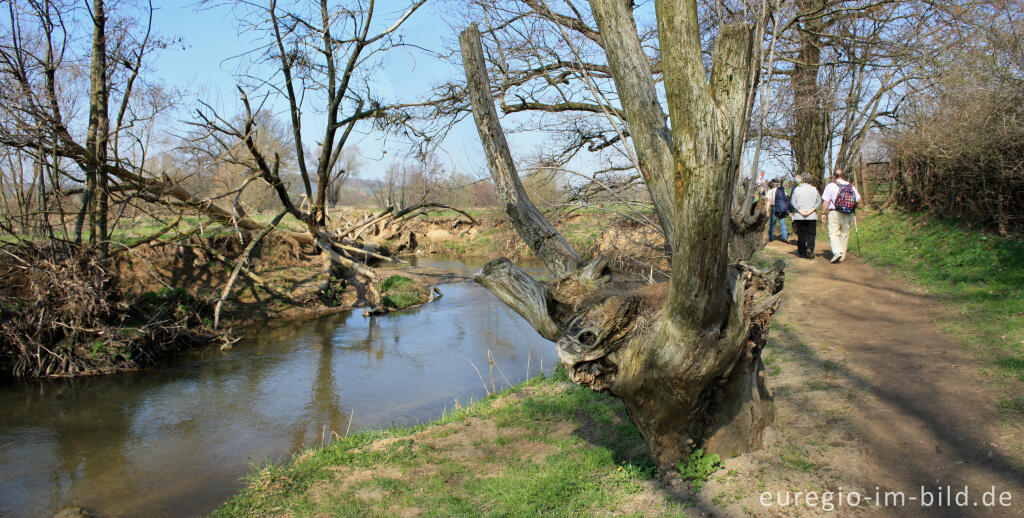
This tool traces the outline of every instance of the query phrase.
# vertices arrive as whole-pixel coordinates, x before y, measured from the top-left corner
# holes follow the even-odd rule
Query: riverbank
[[[169,230],[145,219],[128,221],[113,237],[117,256],[101,268],[95,258],[67,259],[67,252],[42,250],[26,240],[25,254],[0,254],[0,329],[7,345],[0,350],[0,378],[76,377],[138,369],[181,350],[206,345],[229,348],[234,336],[248,327],[275,321],[301,321],[356,308],[386,309],[378,292],[385,277],[368,284],[366,276],[338,266],[327,271],[317,250],[290,237],[302,233],[302,224],[290,216],[282,219],[277,227],[284,232],[267,234],[246,256],[244,268],[235,270],[247,244],[236,230],[200,217],[178,218],[177,236],[158,237]],[[353,250],[366,250],[364,259],[377,270],[398,268],[425,293],[437,285],[469,279],[440,270],[408,266],[411,258],[444,255],[471,258],[506,257],[515,262],[531,261],[533,255],[499,209],[427,210],[396,219],[383,218],[352,235]],[[621,217],[614,207],[578,207],[551,214],[569,241],[587,258],[599,253],[618,267],[661,279],[667,270],[667,256],[649,245],[660,240],[653,229]],[[332,212],[333,221],[373,221],[373,210],[343,209]],[[54,313],[61,317],[43,329],[19,323],[52,320]],[[253,215],[256,222],[270,222],[270,215]],[[231,290],[223,291],[234,276]]]
[[[622,514],[683,516],[689,504],[661,487],[640,435],[628,420],[620,400],[573,385],[560,370],[551,377],[540,376],[475,403],[454,407],[431,425],[355,433],[323,448],[299,452],[287,463],[263,467],[248,478],[248,487],[211,516],[281,516],[326,514],[330,516],[499,515],[521,516],[544,514],[553,516]]]
[[[5,386],[0,395],[0,516],[49,516],[68,505],[90,509],[100,516],[190,517],[206,515],[243,488],[241,478],[267,459],[280,460],[305,447],[324,444],[337,434],[429,422],[440,417],[446,406],[486,397],[481,376],[489,389],[518,383],[557,362],[554,349],[520,317],[482,287],[469,281],[443,285],[444,296],[419,308],[366,318],[361,310],[341,312],[307,321],[282,320],[248,328],[229,352],[201,346],[168,357],[140,371],[73,379],[26,381]],[[477,270],[483,261],[428,258],[419,264],[464,274]]]
[[[241,271],[235,268],[247,245],[239,234],[222,225],[193,218],[179,221],[185,238],[147,240],[155,231],[143,220],[115,236],[120,253],[102,263],[85,252],[41,248],[31,241],[8,245],[0,260],[0,378],[45,378],[78,377],[139,369],[179,351],[198,346],[229,347],[235,337],[249,327],[275,321],[302,321],[359,307],[383,309],[386,301],[379,294],[388,272],[372,283],[343,267],[324,272],[323,258],[310,246],[302,246],[286,234],[270,233],[251,250]],[[522,244],[495,210],[483,210],[473,219],[454,211],[426,213],[369,227],[359,235],[357,245],[381,252],[364,258],[376,267],[401,267],[403,276],[413,281],[419,294],[435,293],[433,286],[467,280],[467,276],[430,268],[408,266],[403,258],[389,263],[386,257],[414,257],[459,251],[461,256],[471,256],[470,250],[493,257],[500,253],[523,258]],[[335,218],[366,219],[367,211],[340,211]],[[299,228],[298,222],[284,218],[279,228],[295,233]],[[417,296],[415,303],[427,302],[432,296]],[[237,275],[229,292],[224,287]]]
[[[840,516],[1019,516],[1024,506],[1024,416],[1015,410],[1012,395],[1022,380],[993,366],[1013,367],[1013,346],[991,341],[984,351],[952,332],[951,323],[984,336],[1014,336],[1020,322],[1004,310],[1018,302],[965,311],[958,303],[970,302],[944,296],[924,278],[909,283],[905,264],[928,265],[933,247],[921,253],[931,231],[950,231],[918,220],[905,228],[882,216],[861,219],[862,247],[880,255],[887,249],[901,258],[882,270],[853,255],[838,266],[827,263],[827,239],[820,242],[816,261],[795,258],[795,246],[776,242],[760,253],[759,261],[787,260],[787,286],[764,355],[778,416],[759,451],[721,461],[698,491],[688,494],[673,493],[658,483],[647,453],[616,399],[570,385],[558,376],[539,378],[423,427],[359,434],[322,449],[302,452],[289,463],[265,467],[250,476],[248,487],[214,514],[220,516],[491,514],[622,515],[816,516],[823,511]],[[986,236],[965,234],[946,248],[943,278],[965,278],[992,258],[977,250],[996,250],[993,282],[1021,275],[1022,262],[1006,262],[1006,242],[989,247]],[[947,486],[971,491],[970,508],[921,506],[922,491],[934,492]],[[1010,496],[1007,505],[984,506],[981,498],[990,488]],[[793,501],[795,493],[818,495],[813,503]],[[892,503],[868,501],[879,494],[890,495]],[[977,321],[979,311],[1004,317]],[[849,495],[855,493],[858,505],[850,505]],[[879,239],[898,240],[890,247]]]
[[[302,321],[334,313],[381,304],[351,272],[335,269],[328,280],[323,270],[322,258],[288,240],[271,234],[254,251],[246,268],[252,275],[240,275],[222,309],[222,327],[241,329],[274,321]],[[360,244],[376,250],[394,261],[368,259],[380,277],[373,288],[379,292],[386,278],[395,273],[411,279],[424,292],[433,286],[471,280],[471,275],[416,265],[419,258],[450,257],[471,259],[505,257],[518,263],[528,263],[535,258],[508,222],[504,213],[496,209],[470,209],[465,212],[474,219],[470,223],[464,214],[447,210],[429,211],[400,220],[369,227],[357,237]],[[146,267],[133,269],[143,290],[169,285],[212,303],[217,299],[232,270],[230,262],[242,251],[237,240],[214,238],[206,245],[195,247],[177,245],[172,251],[158,246],[135,255]],[[598,245],[598,238],[614,218],[606,213],[588,211],[572,215],[564,220],[567,237],[588,254]],[[365,219],[372,211],[354,210],[337,211],[336,218]],[[281,225],[285,230],[299,231],[297,223],[286,218]]]

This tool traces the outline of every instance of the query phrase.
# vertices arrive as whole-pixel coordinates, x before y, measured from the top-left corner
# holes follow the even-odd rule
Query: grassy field
[[[143,217],[133,220],[127,217],[117,221],[116,225],[111,229],[110,240],[115,243],[130,245],[141,238],[146,238],[160,231],[168,224],[175,220],[175,216],[170,215],[159,221],[153,218]],[[208,236],[235,232],[230,226],[225,226],[205,216],[183,216],[177,226],[162,237],[166,239],[178,234],[185,234],[201,228],[203,234]],[[290,230],[299,231],[305,230],[305,225],[288,213],[277,226]],[[251,214],[250,219],[263,224],[268,224],[277,215],[273,213]],[[54,229],[58,237],[73,236],[72,221],[68,219],[66,230],[55,224]],[[48,239],[47,235],[24,235],[18,236],[22,239]],[[16,240],[13,236],[2,234],[0,238],[0,242]],[[89,240],[90,233],[87,227],[83,229],[83,240]]]
[[[429,425],[359,433],[339,440],[323,448],[307,450],[294,456],[288,463],[266,465],[248,478],[248,487],[212,515],[216,517],[239,516],[391,516],[411,514],[434,516],[522,516],[527,515],[586,516],[611,514],[645,516],[682,516],[687,507],[656,489],[656,472],[635,428],[628,420],[620,400],[572,385],[560,371],[548,379],[542,375],[465,408],[461,407]]]

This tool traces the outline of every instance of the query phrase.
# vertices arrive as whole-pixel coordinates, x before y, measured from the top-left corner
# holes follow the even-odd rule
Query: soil
[[[760,501],[762,492],[769,491],[775,501],[778,491],[833,491],[834,516],[1024,516],[1024,425],[1000,414],[996,406],[1000,393],[985,378],[986,363],[939,329],[937,321],[951,317],[948,310],[927,294],[852,256],[838,264],[831,264],[820,251],[814,261],[795,257],[795,246],[775,241],[767,247],[768,254],[785,257],[789,262],[782,306],[773,320],[772,338],[764,354],[776,399],[778,419],[762,450],[724,461],[724,467],[697,497],[706,507],[718,510],[717,515],[806,516],[822,514],[820,499],[815,505],[763,506]],[[886,491],[904,491],[906,506],[880,506],[875,500]],[[924,492],[946,495],[947,486],[952,487],[952,504],[923,506]],[[996,496],[1010,492],[1012,506],[985,507],[984,495],[994,488]],[[846,506],[854,490],[864,497],[859,507]],[[954,499],[967,486],[967,507],[959,507]],[[844,506],[838,505],[839,491],[844,491]]]

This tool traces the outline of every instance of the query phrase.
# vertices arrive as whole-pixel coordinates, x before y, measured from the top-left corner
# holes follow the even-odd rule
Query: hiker
[[[823,201],[818,191],[809,181],[809,175],[805,173],[797,176],[797,184],[793,189],[790,195],[790,206],[793,228],[797,236],[797,250],[798,256],[813,260],[816,237],[817,208]]]
[[[828,224],[830,243],[832,254],[830,262],[835,263],[843,261],[846,254],[850,228],[857,205],[861,197],[855,186],[845,179],[845,174],[842,169],[836,168],[833,173],[833,180],[824,189],[822,195],[822,221]]]
[[[776,220],[780,223],[781,239],[784,243],[788,241],[788,234],[786,222],[786,218],[790,211],[789,199],[780,183],[780,179],[773,179],[770,183],[771,188],[766,195],[766,203],[769,214],[768,241],[770,242],[774,236],[774,229]]]

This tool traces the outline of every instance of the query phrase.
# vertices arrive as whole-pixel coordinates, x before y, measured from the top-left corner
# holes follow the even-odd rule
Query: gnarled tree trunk
[[[517,187],[518,179],[500,129],[490,94],[480,37],[474,25],[459,37],[474,115],[488,154],[490,170],[518,232],[558,278],[543,285],[503,258],[490,262],[477,275],[476,279],[524,317],[544,336],[555,341],[560,360],[574,382],[621,397],[663,474],[668,475],[697,446],[726,455],[754,449],[775,412],[759,352],[765,344],[770,317],[778,305],[783,282],[782,263],[762,272],[742,261],[729,262],[729,245],[738,227],[730,213],[745,129],[745,101],[750,87],[752,29],[744,23],[723,26],[717,42],[709,82],[702,63],[695,0],[661,0],[656,5],[671,128],[661,108],[628,3],[621,0],[590,0],[640,165],[671,246],[671,277],[668,282],[649,286],[611,270],[600,258],[586,265],[548,222],[523,224],[523,220],[543,219]]]

